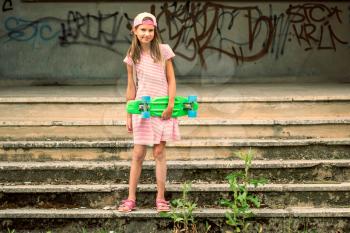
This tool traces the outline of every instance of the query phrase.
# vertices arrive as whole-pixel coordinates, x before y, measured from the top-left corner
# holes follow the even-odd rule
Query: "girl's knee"
[[[133,160],[137,162],[142,163],[145,157],[145,155],[144,154],[140,154],[134,153],[133,157],[132,158]]]
[[[143,162],[144,159],[146,155],[146,150],[143,148],[134,148],[133,155],[132,159],[135,161],[139,162]]]
[[[155,160],[161,160],[165,158],[165,146],[164,144],[160,144],[160,145],[155,146],[153,150],[153,156]]]
[[[154,159],[156,160],[160,160],[164,158],[164,156],[163,151],[159,150],[155,150],[153,154]]]

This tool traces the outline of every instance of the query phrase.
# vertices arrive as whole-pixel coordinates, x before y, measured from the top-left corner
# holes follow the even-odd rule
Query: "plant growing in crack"
[[[228,181],[232,197],[231,199],[221,199],[220,202],[221,205],[229,208],[229,211],[225,213],[226,219],[226,223],[232,228],[234,232],[248,232],[250,224],[247,220],[253,217],[254,215],[250,207],[260,208],[261,200],[256,196],[248,192],[249,187],[252,186],[256,187],[267,183],[266,178],[254,179],[250,178],[250,168],[252,164],[253,157],[253,153],[250,149],[247,153],[239,153],[236,155],[244,161],[244,172],[234,172],[228,175],[226,178]],[[262,227],[261,225],[257,228],[258,232],[262,232]]]
[[[159,214],[163,217],[169,218],[173,220],[174,227],[173,230],[174,233],[178,233],[182,232],[187,233],[198,233],[197,228],[196,221],[192,212],[197,208],[197,204],[193,202],[189,199],[188,194],[190,192],[192,183],[188,182],[185,182],[182,187],[182,197],[171,201],[171,205],[172,207],[170,212],[162,212]],[[209,232],[210,227],[207,223],[206,228],[206,232]]]

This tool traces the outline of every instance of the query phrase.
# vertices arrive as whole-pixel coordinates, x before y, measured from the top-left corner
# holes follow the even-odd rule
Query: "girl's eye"
[[[140,30],[143,32],[149,31],[147,32],[152,33],[154,32],[154,29],[146,29],[142,28]]]

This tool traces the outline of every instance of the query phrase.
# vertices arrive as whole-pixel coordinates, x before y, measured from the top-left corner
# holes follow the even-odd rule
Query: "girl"
[[[134,20],[132,29],[133,35],[132,43],[124,60],[127,66],[128,82],[126,93],[126,97],[127,101],[141,98],[143,96],[149,96],[153,97],[162,96],[169,96],[168,106],[162,114],[161,118],[157,117],[152,117],[149,119],[143,119],[138,115],[127,115],[127,122],[126,126],[129,133],[133,132],[134,144],[129,181],[129,194],[127,199],[122,201],[118,209],[119,211],[126,212],[133,211],[136,207],[136,191],[138,180],[141,174],[142,164],[146,154],[146,145],[153,145],[153,155],[156,162],[156,172],[157,194],[155,203],[157,211],[170,211],[169,202],[164,198],[167,168],[165,151],[166,141],[175,141],[180,139],[179,126],[176,118],[171,118],[174,105],[174,101],[176,90],[176,84],[173,66],[171,60],[175,55],[169,45],[165,44],[160,44],[160,37],[157,28],[157,22],[155,16],[149,13],[145,12],[136,16]],[[137,80],[135,84],[133,77],[136,73]]]

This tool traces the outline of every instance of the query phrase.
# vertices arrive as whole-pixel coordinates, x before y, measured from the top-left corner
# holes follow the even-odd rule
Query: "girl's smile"
[[[134,31],[134,32],[141,44],[147,44],[151,42],[153,40],[154,36],[154,30],[155,30],[153,25],[149,25],[141,24],[143,25],[139,25]]]

